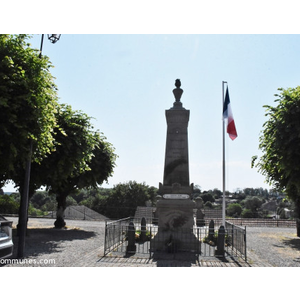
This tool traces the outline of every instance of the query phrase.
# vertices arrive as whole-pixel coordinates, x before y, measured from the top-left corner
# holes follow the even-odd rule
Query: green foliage
[[[41,162],[44,157],[49,154],[54,145],[54,140],[53,129],[57,127],[55,114],[58,104],[58,100],[54,79],[49,70],[52,65],[47,57],[39,58],[37,50],[32,49],[26,40],[30,37],[22,34],[17,36],[9,35],[0,35],[0,122],[1,126],[0,135],[0,171],[1,185],[7,180],[12,179],[20,185],[19,181],[24,182],[18,178],[24,175],[19,171],[25,168],[25,163],[28,158],[30,140],[33,141],[33,154],[32,159],[37,162]]]
[[[276,101],[278,104],[276,107],[266,106],[266,115],[269,119],[265,122],[262,134],[260,137],[260,143],[259,147],[264,153],[257,163],[256,161],[257,157],[253,157],[252,162],[266,178],[268,183],[272,184],[278,189],[284,189],[288,195],[296,204],[296,212],[300,218],[300,129],[300,86],[295,88],[283,89],[279,89],[280,93]]]
[[[200,195],[204,203],[208,202],[208,201],[212,203],[215,202],[215,199],[211,193],[204,193]]]
[[[146,230],[145,235],[144,241],[143,239],[142,241],[141,234],[142,233],[141,230],[136,230],[135,233],[135,241],[137,242],[141,242],[150,241],[152,237],[152,236],[149,230]]]
[[[139,206],[145,206],[146,201],[150,201],[153,204],[155,204],[155,198],[157,194],[157,189],[153,187],[150,187],[144,183],[138,183],[135,181],[130,181],[127,183],[119,184],[114,187],[111,192],[106,201],[104,214],[108,217],[116,219],[126,217],[133,216],[138,205]]]
[[[77,206],[78,205],[77,202],[72,198],[74,197],[68,196],[67,195],[66,202],[66,206]]]
[[[257,197],[246,197],[245,201],[244,199],[244,204],[246,209],[250,209],[254,214],[260,209],[263,203],[263,201]]]
[[[244,209],[241,214],[241,217],[244,218],[253,218],[255,217],[255,213],[253,213],[251,209]]]
[[[203,242],[208,244],[212,246],[215,246],[217,244],[218,232],[216,231],[215,230],[213,235],[208,235],[203,238]]]
[[[41,186],[45,186],[53,193],[57,194],[61,206],[65,208],[66,198],[70,192],[86,187],[96,187],[111,176],[115,165],[116,156],[112,146],[100,132],[92,130],[91,118],[79,111],[73,111],[69,105],[58,105],[56,87],[54,83],[54,79],[49,71],[52,66],[48,58],[44,56],[40,58],[37,50],[32,49],[26,41],[29,37],[25,35],[14,36],[10,35],[0,35],[0,122],[1,126],[0,135],[0,188],[7,180],[12,179],[19,188],[22,195],[26,163],[29,157],[31,144],[33,148],[29,194],[33,195],[34,191]]]
[[[239,217],[242,211],[242,206],[240,204],[236,203],[231,203],[233,204],[229,204],[226,210],[228,216],[235,217]]]
[[[216,199],[221,198],[223,193],[222,192],[222,191],[216,188],[214,189],[213,189],[211,193],[212,193],[213,197]]]
[[[56,211],[57,207],[57,202],[55,198],[55,196],[51,195],[47,197],[48,199],[49,200],[45,202],[45,204],[40,207],[41,210],[45,212],[49,212]]]
[[[208,235],[203,238],[203,242],[209,244],[211,246],[215,246],[217,245],[218,237],[218,231],[214,231],[214,234],[212,235]],[[231,242],[231,238],[226,234],[225,235],[225,246],[230,246]]]
[[[209,201],[208,201],[204,204],[204,208],[207,209],[213,209],[213,204]]]
[[[19,202],[15,201],[13,196],[5,195],[1,195],[0,198],[0,214],[17,214],[19,210]]]
[[[58,110],[56,115],[59,127],[54,130],[55,138],[55,150],[49,155],[39,164],[32,164],[33,182],[46,186],[50,193],[57,194],[58,210],[63,211],[66,207],[66,200],[68,195],[79,189],[86,188],[96,188],[98,184],[102,184],[108,177],[112,175],[115,164],[116,156],[112,146],[100,132],[94,131],[90,121],[91,118],[79,111],[73,111],[71,107],[67,105],[62,105]]]
[[[54,195],[48,195],[50,194],[46,191],[38,191],[34,193],[34,194],[30,199],[30,204],[35,208],[40,210],[44,212],[53,211],[55,211],[57,206],[56,200]]]
[[[36,164],[32,166],[35,174],[39,174],[39,177],[51,192],[56,194],[63,193],[67,195],[76,190],[87,187],[95,187],[111,176],[115,165],[116,156],[113,148],[111,144],[107,142],[105,137],[98,132],[94,132],[88,116],[80,111],[73,111],[69,105],[62,105],[57,114],[58,123],[60,127],[55,130],[55,150],[39,165]]]
[[[31,216],[43,216],[45,213],[39,209],[38,209],[34,207],[33,206],[30,202],[29,204],[28,211],[28,215]]]

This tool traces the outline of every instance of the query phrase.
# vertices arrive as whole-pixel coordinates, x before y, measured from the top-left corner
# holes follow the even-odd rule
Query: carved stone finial
[[[180,102],[180,101],[183,91],[180,87],[181,86],[181,82],[180,79],[176,79],[175,83],[176,89],[173,89],[173,93],[176,100],[176,102]]]
[[[181,83],[180,79],[176,79],[175,84],[176,87],[179,88],[181,87]]]

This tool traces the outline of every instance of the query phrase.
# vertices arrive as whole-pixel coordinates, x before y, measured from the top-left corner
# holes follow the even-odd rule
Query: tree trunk
[[[29,201],[33,195],[35,191],[31,186],[29,186],[29,190],[28,201],[26,209],[26,214],[22,213],[22,205],[24,205],[24,200],[25,202],[24,195],[24,187],[23,185],[19,187],[20,199],[20,203],[18,216],[19,216],[18,220],[17,229],[17,236],[20,236],[21,227],[22,221],[23,223],[23,218],[26,218],[26,225],[28,221],[28,213]],[[27,231],[27,225],[26,227],[26,233]]]
[[[300,237],[300,219],[297,218],[296,221],[297,235],[297,237]]]
[[[65,227],[66,224],[64,220],[64,212],[66,208],[66,200],[67,196],[63,194],[59,194],[56,196],[57,204],[57,212],[56,221],[54,222],[55,228],[61,228]]]
[[[300,201],[298,198],[295,202],[295,211],[296,223],[297,237],[300,237]]]

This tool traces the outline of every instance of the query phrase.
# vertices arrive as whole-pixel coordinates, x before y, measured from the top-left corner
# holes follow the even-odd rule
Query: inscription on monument
[[[185,194],[167,194],[163,195],[163,198],[166,199],[188,199],[189,197],[189,195]]]

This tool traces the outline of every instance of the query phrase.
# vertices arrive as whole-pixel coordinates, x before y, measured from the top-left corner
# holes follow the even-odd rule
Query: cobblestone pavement
[[[89,221],[67,220],[67,229],[60,230],[53,228],[54,219],[38,219],[31,218],[28,223],[28,236],[26,237],[25,260],[6,261],[3,266],[6,267],[34,267],[38,266],[57,267],[261,267],[284,266],[300,266],[300,239],[296,237],[294,228],[290,229],[284,228],[247,228],[248,260],[236,259],[227,258],[227,260],[222,261],[214,257],[207,258],[199,256],[199,258],[182,256],[177,254],[173,257],[169,255],[159,257],[139,256],[123,257],[112,255],[103,256],[104,234],[105,225],[104,221]],[[18,238],[14,236],[14,255],[12,258],[16,257]],[[12,220],[15,227],[17,223],[17,218],[8,218],[7,219]]]

